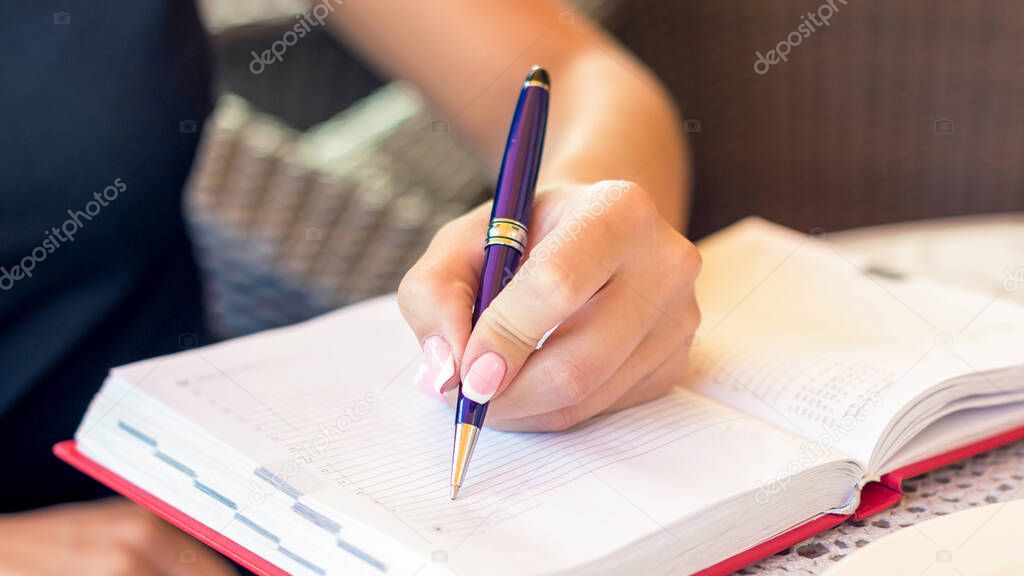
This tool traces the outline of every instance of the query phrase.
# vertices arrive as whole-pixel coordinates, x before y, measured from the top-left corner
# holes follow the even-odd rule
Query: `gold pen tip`
[[[461,487],[465,482],[466,473],[479,431],[478,427],[465,423],[461,423],[456,426],[453,455],[452,470],[450,483],[451,489],[451,499],[455,501]]]

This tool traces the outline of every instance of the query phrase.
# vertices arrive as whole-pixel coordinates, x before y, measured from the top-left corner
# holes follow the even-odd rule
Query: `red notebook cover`
[[[729,574],[850,519],[863,519],[894,506],[903,496],[902,481],[972,456],[1024,438],[1024,425],[980,441],[966,445],[887,473],[877,482],[869,483],[862,488],[860,505],[853,515],[827,515],[816,518],[701,571],[695,576],[719,576]],[[128,498],[150,510],[175,526],[257,574],[269,576],[285,576],[287,572],[110,471],[78,451],[74,439],[55,444],[53,451],[59,458]]]
[[[54,445],[53,452],[57,457],[131,500],[148,509],[167,521],[256,574],[268,576],[287,576],[288,573],[273,564],[144,490],[131,483],[79,452],[75,440],[68,440]]]

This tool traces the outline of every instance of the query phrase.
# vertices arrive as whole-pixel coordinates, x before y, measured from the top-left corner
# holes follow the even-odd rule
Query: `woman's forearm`
[[[689,185],[689,161],[677,114],[659,82],[645,69],[639,66],[628,67],[603,52],[596,54],[589,49],[567,66],[553,88],[556,92],[552,99],[551,130],[558,135],[547,150],[541,175],[542,183],[569,180],[584,183],[607,179],[621,179],[636,182],[651,195],[663,216],[678,229],[682,229],[687,217]],[[623,52],[619,56],[633,58]]]
[[[480,2],[452,0],[419,4],[394,0],[351,0],[333,13],[333,25],[369,59],[392,76],[410,81],[423,94],[438,117],[450,121],[481,162],[497,172],[519,85],[530,66],[539,63],[549,70],[552,80],[552,105],[540,184],[543,188],[559,182],[591,182],[609,179],[631,180],[641,185],[655,201],[662,215],[679,230],[685,221],[690,171],[679,119],[664,88],[651,72],[611,38],[570,9],[547,0],[528,0]]]
[[[700,266],[699,252],[681,234],[688,181],[688,164],[677,116],[664,90],[644,66],[581,15],[551,0],[435,0],[348,0],[335,11],[337,28],[379,68],[416,86],[437,118],[449,121],[479,160],[497,173],[518,93],[530,65],[539,64],[549,71],[552,84],[548,129],[537,197],[529,225],[530,248],[523,266],[496,299],[474,319],[474,300],[484,257],[479,241],[491,218],[485,204],[445,224],[403,280],[398,292],[398,306],[425,350],[416,386],[453,398],[456,386],[488,400],[488,424],[511,430],[563,430],[597,414],[640,404],[674,389],[687,370],[689,347],[681,345],[694,335],[700,316],[693,288]]]

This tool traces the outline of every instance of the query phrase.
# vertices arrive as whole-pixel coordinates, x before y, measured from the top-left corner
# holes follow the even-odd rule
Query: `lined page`
[[[435,563],[439,557],[458,573],[521,574],[553,573],[581,565],[634,541],[669,532],[670,527],[688,519],[691,524],[728,501],[746,497],[749,507],[757,490],[786,476],[802,452],[804,440],[681,388],[655,402],[596,419],[567,432],[555,434],[519,434],[483,431],[467,482],[457,502],[447,498],[454,417],[449,407],[424,396],[411,385],[420,349],[402,321],[392,298],[386,298],[286,329],[116,369],[113,377],[131,385],[118,401],[132,403],[134,394],[155,400],[260,465],[253,471],[254,489],[270,487],[291,494],[326,526],[347,526],[355,519],[390,536]],[[855,477],[836,484],[829,506],[841,504]],[[765,526],[753,523],[742,528],[754,543]],[[845,457],[827,451],[816,464],[845,461]],[[225,494],[234,500],[253,501],[252,494]],[[679,545],[699,547],[693,539]],[[271,482],[254,482],[260,474]],[[806,510],[807,517],[822,510]]]
[[[691,358],[696,371],[688,384],[692,389],[806,437],[845,450],[866,464],[887,426],[918,399],[951,378],[1020,364],[1018,351],[1024,347],[1024,310],[990,297],[913,280],[897,280],[871,275],[856,261],[824,242],[757,219],[749,219],[701,243],[705,266],[696,288],[704,317]],[[1011,391],[989,379],[978,378],[977,395]]]

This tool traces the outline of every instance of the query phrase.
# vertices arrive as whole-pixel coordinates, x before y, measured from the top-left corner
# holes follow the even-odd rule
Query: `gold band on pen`
[[[521,253],[525,253],[525,247],[527,240],[527,227],[520,222],[513,219],[503,218],[493,218],[491,222],[487,235],[487,241],[485,246],[498,245],[503,245],[511,247],[515,249]]]
[[[539,87],[545,90],[549,90],[550,89],[549,85],[541,81],[537,80],[531,80],[524,82],[524,87]]]

